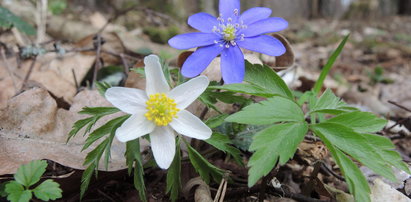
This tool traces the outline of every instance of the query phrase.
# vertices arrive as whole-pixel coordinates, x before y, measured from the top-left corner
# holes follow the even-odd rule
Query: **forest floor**
[[[163,44],[151,42],[159,39],[142,27],[153,22],[160,27],[174,22],[152,12],[149,20],[132,25],[133,15],[127,14],[110,22],[109,17],[97,12],[92,15],[79,17],[86,20],[70,19],[59,16],[48,21],[46,41],[40,48],[29,47],[31,41],[15,31],[0,32],[0,42],[3,47],[0,62],[0,132],[9,130],[21,134],[29,134],[30,139],[54,141],[57,146],[46,145],[40,141],[35,143],[22,139],[15,141],[8,140],[3,133],[0,139],[0,163],[0,183],[12,179],[12,172],[19,165],[32,159],[48,159],[49,165],[45,178],[51,178],[60,184],[63,191],[62,201],[78,201],[82,171],[82,163],[85,153],[75,155],[79,150],[82,139],[75,140],[75,144],[65,145],[65,137],[74,121],[81,116],[73,115],[83,106],[104,103],[95,91],[87,90],[93,79],[94,68],[101,68],[96,76],[97,80],[114,81],[129,87],[141,87],[144,82],[136,73],[122,75],[124,69],[141,66],[141,59],[150,52],[165,57],[172,67],[176,67],[179,52]],[[325,88],[330,88],[347,102],[364,110],[373,112],[390,120],[387,127],[379,133],[392,139],[406,162],[411,164],[411,17],[391,17],[383,20],[356,20],[338,21],[319,19],[290,21],[290,27],[281,34],[287,38],[293,49],[295,62],[287,67],[272,67],[276,70],[288,69],[287,74],[292,75],[289,86],[303,93],[312,87],[329,56],[346,34],[350,33],[350,38],[325,83]],[[264,198],[268,201],[326,201],[345,196],[341,191],[348,192],[344,179],[322,143],[318,139],[306,138],[291,161],[274,171],[272,185],[281,184],[276,188],[260,183],[252,188],[247,188],[247,168],[236,164],[221,152],[213,152],[206,157],[211,163],[222,169],[229,170],[234,182],[228,184],[225,194],[225,201],[258,201],[260,193],[264,193]],[[128,175],[121,159],[113,153],[113,172],[99,171],[97,179],[93,179],[83,201],[139,201],[138,194],[133,185],[133,178]],[[166,170],[148,167],[145,171],[145,180],[149,201],[169,201],[165,192]],[[182,182],[184,187],[179,201],[197,201],[201,201],[202,194],[194,194],[200,183],[195,180],[198,175],[190,164],[189,159],[182,159]],[[411,176],[398,172],[399,182],[388,184],[407,196],[411,196]],[[208,189],[213,197],[219,188],[219,183],[211,183]],[[371,183],[377,176],[365,168],[361,168]],[[239,137],[239,141],[247,141],[256,132],[252,131]],[[101,52],[96,51],[96,35],[106,42],[100,46]],[[243,149],[242,155],[245,166],[252,153]],[[276,59],[269,57],[257,57],[264,63],[270,65]],[[192,110],[199,115],[204,107],[196,104]],[[232,106],[224,106],[225,111],[232,112],[238,109]],[[99,53],[103,64],[99,67],[95,62]],[[60,19],[67,22],[66,27],[52,28],[61,24]],[[35,51],[45,51],[42,55],[30,55]],[[208,150],[207,145],[200,145],[200,151]],[[44,96],[39,88],[48,91]],[[58,55],[61,50],[67,51],[62,55]],[[20,57],[25,50],[26,58]],[[181,31],[190,29],[184,26]]]

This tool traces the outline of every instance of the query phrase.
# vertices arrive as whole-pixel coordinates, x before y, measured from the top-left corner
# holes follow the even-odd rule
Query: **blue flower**
[[[199,47],[194,53],[187,58],[182,68],[182,74],[186,77],[195,77],[205,70],[214,58],[221,54],[221,71],[223,79],[226,84],[243,82],[245,71],[244,57],[240,48],[242,48],[272,56],[278,56],[285,53],[285,47],[280,41],[273,37],[264,34],[283,30],[288,27],[288,22],[281,18],[277,17],[269,17],[272,11],[268,8],[260,7],[251,8],[240,15],[240,0],[220,0],[219,5],[219,16],[218,18],[206,13],[198,13],[193,15],[188,18],[188,24],[192,27],[200,31],[200,32],[182,34],[174,37],[168,41],[169,45],[177,49],[187,49]]]

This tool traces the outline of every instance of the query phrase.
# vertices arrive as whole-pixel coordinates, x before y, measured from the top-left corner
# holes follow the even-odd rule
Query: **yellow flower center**
[[[165,93],[157,93],[149,96],[149,100],[146,103],[148,111],[149,112],[145,113],[145,117],[149,120],[154,122],[157,126],[166,126],[174,119],[172,118],[177,118],[177,114],[179,110],[176,106],[174,99],[168,98]]]
[[[223,32],[222,32],[224,40],[229,41],[231,41],[235,39],[236,37],[236,30],[235,26],[231,24],[227,24],[227,25],[223,27]]]

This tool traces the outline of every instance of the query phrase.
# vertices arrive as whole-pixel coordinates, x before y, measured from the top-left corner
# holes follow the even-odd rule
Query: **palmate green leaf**
[[[234,104],[247,105],[252,103],[252,100],[248,98],[246,98],[242,96],[235,95],[235,94],[236,93],[227,91],[225,92],[209,92],[208,95],[224,103],[230,104]]]
[[[396,178],[393,172],[389,162],[386,162],[384,158],[379,153],[377,148],[369,144],[369,140],[362,135],[347,127],[339,124],[325,122],[317,124],[311,126],[314,133],[319,136],[323,139],[325,138],[332,144],[336,147],[360,162],[372,170],[376,173],[392,181],[396,181]]]
[[[310,112],[311,114],[316,112],[319,113],[338,114],[346,112],[354,111],[357,109],[348,106],[345,102],[341,101],[341,99],[334,95],[334,93],[329,89],[327,89],[321,96],[320,98],[313,103],[314,102],[311,98],[310,107]]]
[[[269,92],[261,87],[251,84],[239,83],[235,83],[237,84],[228,84],[221,86],[209,86],[208,89],[217,89],[230,91],[238,93],[242,93],[252,95],[264,97],[271,97],[276,95],[276,94]]]
[[[96,82],[96,87],[99,92],[101,96],[105,97],[105,93],[107,90],[108,89],[112,87],[109,83],[105,82]]]
[[[254,185],[260,178],[266,175],[273,169],[278,161],[282,166],[291,158],[292,158],[296,150],[298,145],[303,141],[304,137],[307,132],[308,128],[307,124],[304,122],[299,123],[288,123],[276,125],[272,126],[261,131],[254,136],[253,141],[250,147],[250,150],[255,151],[248,162],[249,170],[248,186],[250,187]]]
[[[15,15],[7,9],[3,7],[0,7],[0,19],[1,25],[8,25],[12,24],[14,26],[19,30],[23,32],[28,35],[34,35],[36,34],[36,30],[29,24],[24,21],[19,17]]]
[[[62,191],[59,187],[60,185],[52,180],[50,179],[47,180],[43,182],[33,190],[34,194],[37,198],[42,200],[44,201],[55,200],[62,197]]]
[[[19,183],[15,181],[11,181],[6,184],[5,192],[8,193],[7,201],[8,200],[12,202],[28,202],[30,201],[32,197],[32,193],[31,190],[25,190],[25,189],[22,184]]]
[[[134,186],[138,192],[141,200],[145,201],[147,200],[144,179],[144,171],[140,150],[140,144],[139,139],[135,139],[135,140],[128,141],[126,144],[126,150],[125,155],[126,159],[126,163],[128,167],[128,173],[130,176],[134,165],[134,176],[133,178],[134,182]]]
[[[168,170],[167,174],[166,185],[167,183],[166,190],[166,194],[170,193],[170,198],[173,202],[177,200],[178,198],[179,193],[181,189],[181,159],[180,142],[180,138],[178,138],[176,142],[176,153],[172,163]]]
[[[355,163],[340,150],[334,147],[327,138],[325,138],[321,133],[317,134],[323,141],[331,153],[334,159],[341,170],[341,171],[344,176],[350,192],[354,195],[355,200],[359,202],[370,202],[370,189],[367,180]]]
[[[320,91],[323,85],[325,79],[332,67],[335,61],[342,51],[344,46],[347,41],[349,37],[349,35],[348,35],[344,37],[344,38],[337,48],[332,54],[326,64],[323,68],[320,75],[315,84],[313,88],[313,92],[317,95]]]
[[[293,101],[289,99],[282,97],[276,96],[268,99],[259,103],[253,104],[246,107],[242,110],[228,117],[225,121],[231,122],[235,122],[244,124],[261,125],[269,124],[279,122],[304,122],[304,115],[300,107]]]
[[[208,127],[212,128],[216,128],[223,124],[225,120],[229,115],[227,114],[222,114],[212,117],[205,121],[205,123]]]
[[[84,166],[86,166],[93,163],[94,164],[98,167],[99,162],[109,142],[109,138],[107,138],[103,141],[90,152],[87,154],[83,163]]]
[[[217,101],[217,100],[209,95],[210,90],[206,90],[202,95],[200,95],[199,99],[206,107],[214,110],[221,114],[223,113],[215,106],[215,105]]]
[[[18,169],[17,171],[14,175],[15,180],[22,185],[26,186],[24,187],[29,187],[34,184],[38,182],[46,170],[47,164],[48,163],[44,160],[35,160],[28,163],[29,164],[21,165]]]
[[[292,93],[286,84],[279,75],[266,65],[254,64],[249,63],[251,62],[246,61],[246,72],[244,80],[249,83],[260,87],[275,95],[279,95],[293,99],[293,95]]]
[[[378,117],[372,113],[366,112],[356,111],[354,112],[344,113],[327,120],[328,123],[335,123],[343,125],[352,129],[356,132],[361,133],[372,133],[380,131],[387,123],[387,121]]]
[[[216,167],[210,163],[199,153],[193,148],[183,139],[187,147],[189,158],[191,163],[197,172],[203,180],[205,182],[208,184],[210,182],[210,178],[213,178],[214,181],[218,183],[221,181],[224,171],[221,169]]]
[[[229,144],[233,144],[229,137],[220,133],[213,133],[213,134],[210,139],[205,140],[207,143],[220,150],[227,153],[233,157],[236,162],[240,165],[243,165],[242,159],[240,154],[241,154],[240,150],[239,150]]]

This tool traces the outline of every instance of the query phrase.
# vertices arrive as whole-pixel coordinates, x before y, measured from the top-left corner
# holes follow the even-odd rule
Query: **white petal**
[[[177,108],[181,109],[185,109],[187,107],[193,102],[205,91],[209,84],[209,79],[205,76],[200,76],[195,78],[194,78],[185,83],[182,84],[171,90],[171,92],[167,95],[171,98],[174,99],[177,105]]]
[[[139,112],[140,113],[134,114],[123,123],[116,131],[115,135],[119,141],[124,142],[130,141],[150,133],[154,130],[155,126],[155,124],[151,121],[147,120],[143,113]]]
[[[173,119],[173,120],[170,124],[173,129],[179,133],[186,136],[202,140],[210,138],[212,133],[212,130],[197,117],[185,110],[181,110],[177,115],[178,117]]]
[[[149,95],[157,93],[167,93],[171,90],[166,80],[162,70],[161,64],[160,64],[158,56],[154,55],[149,55],[144,58],[145,67],[146,85],[146,91],[147,95]]]
[[[176,147],[175,142],[175,137],[173,132],[171,128],[167,126],[163,126],[165,127],[156,127],[154,131],[150,133],[150,137],[151,145],[154,157],[157,164],[160,168],[165,169],[169,168],[172,162],[175,155],[175,151]]]
[[[145,109],[145,102],[146,102],[148,98],[145,92],[141,90],[132,88],[118,87],[114,87],[107,89],[107,90],[105,94],[106,99],[116,107],[120,109],[120,110],[129,114],[133,114],[137,112]]]

